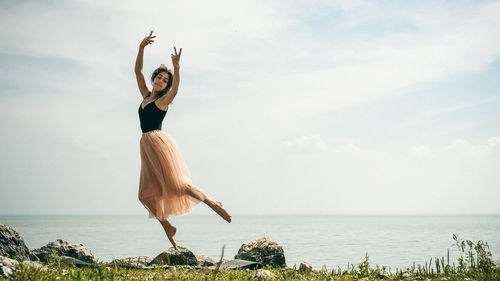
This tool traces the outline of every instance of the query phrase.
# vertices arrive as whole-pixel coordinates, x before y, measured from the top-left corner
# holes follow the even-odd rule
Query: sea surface
[[[288,267],[298,266],[302,260],[311,263],[315,269],[345,269],[349,264],[360,264],[368,253],[370,263],[386,266],[393,272],[396,268],[401,269],[411,266],[414,262],[422,265],[431,258],[447,256],[447,248],[450,253],[450,263],[457,260],[459,254],[452,238],[453,233],[462,238],[474,241],[482,240],[488,242],[494,260],[500,259],[500,215],[305,215],[233,215],[233,222],[229,224],[215,215],[188,215],[172,218],[171,221],[178,229],[176,236],[179,245],[217,260],[220,258],[222,246],[225,245],[224,258],[233,258],[242,244],[263,237],[268,237],[283,247]],[[144,215],[14,215],[0,215],[0,223],[13,227],[24,239],[29,249],[41,247],[54,240],[60,238],[72,244],[81,243],[90,248],[96,260],[103,261],[133,256],[155,256],[171,246],[159,222]]]

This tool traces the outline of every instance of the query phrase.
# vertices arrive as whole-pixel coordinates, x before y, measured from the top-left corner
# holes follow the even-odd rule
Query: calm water
[[[177,238],[179,245],[190,249],[195,253],[209,256],[215,259],[220,257],[222,245],[225,244],[225,258],[233,258],[242,244],[261,237],[269,237],[283,247],[287,264],[290,268],[304,261],[311,263],[315,269],[319,269],[324,265],[329,269],[340,267],[345,268],[348,263],[360,263],[364,258],[365,252],[369,254],[371,263],[388,266],[392,269],[410,266],[413,262],[423,264],[431,258],[446,256],[446,249],[450,248],[450,259],[455,262],[458,254],[453,245],[452,234],[474,241],[483,240],[488,242],[495,261],[500,257],[500,215],[361,216],[335,215],[266,215],[262,216],[244,215],[235,215],[231,224],[225,222],[215,215],[187,215],[171,219],[172,223],[178,227]],[[154,256],[171,247],[159,223],[142,215],[118,216],[0,216],[0,223],[13,227],[24,239],[29,249],[40,247],[58,238],[66,240],[70,243],[81,243],[90,248],[97,260],[104,261],[138,255]]]

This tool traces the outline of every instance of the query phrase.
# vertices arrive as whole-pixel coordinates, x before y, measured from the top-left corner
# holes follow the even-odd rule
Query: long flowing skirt
[[[140,141],[141,169],[138,197],[140,201],[149,212],[149,218],[155,218],[162,221],[167,219],[172,215],[181,215],[190,212],[194,206],[201,201],[188,194],[188,188],[199,190],[192,185],[188,169],[178,147],[173,139],[168,134],[161,130],[154,130],[142,134]]]

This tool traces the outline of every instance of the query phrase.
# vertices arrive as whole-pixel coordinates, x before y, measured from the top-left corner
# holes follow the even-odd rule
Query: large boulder
[[[29,260],[29,250],[25,243],[23,238],[12,228],[3,224],[0,224],[0,255],[6,257],[22,260]]]
[[[13,275],[14,272],[18,264],[18,261],[0,255],[0,275],[6,277],[4,278],[8,278]]]
[[[40,248],[35,249],[31,251],[31,254],[36,255],[42,262],[46,262],[50,259],[50,254],[54,251],[57,255],[62,256],[66,256],[70,257],[75,258],[84,262],[92,264],[94,263],[94,257],[90,249],[86,247],[81,244],[69,244],[68,242],[61,239],[57,239]]]
[[[179,246],[177,251],[172,247],[166,251],[162,252],[151,261],[148,265],[184,265],[197,266],[198,262],[193,252],[188,249]]]
[[[268,238],[264,237],[253,241],[247,244],[243,244],[234,258],[239,259],[258,262],[264,266],[269,265],[272,267],[286,267],[286,263],[283,249],[280,245]]]

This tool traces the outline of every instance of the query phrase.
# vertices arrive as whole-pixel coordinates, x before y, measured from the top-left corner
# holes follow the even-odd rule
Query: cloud
[[[454,140],[449,145],[433,148],[423,145],[413,146],[402,152],[392,151],[382,151],[357,145],[351,140],[347,139],[340,143],[325,142],[328,148],[320,154],[290,154],[281,158],[281,163],[272,169],[277,181],[271,181],[278,190],[269,190],[270,196],[275,193],[287,192],[287,201],[300,200],[310,202],[295,212],[318,213],[408,213],[496,213],[500,211],[492,198],[496,198],[500,195],[496,184],[500,178],[497,172],[500,168],[499,139],[492,136],[487,142],[480,144],[472,144],[465,140]],[[298,143],[311,145],[310,138],[303,137],[294,139]],[[473,153],[475,157],[457,157],[457,153],[467,155]],[[300,186],[293,189],[289,186]],[[450,147],[454,149],[451,154]]]
[[[432,151],[429,147],[423,146],[414,146],[410,148],[408,152],[409,155],[418,158],[425,159],[429,159],[433,155]]]
[[[422,113],[422,117],[429,117],[436,116],[441,114],[453,112],[459,110],[475,107],[500,100],[500,97],[496,96],[491,96],[493,97],[488,97],[480,100],[472,101],[463,101],[453,105],[428,111]]]
[[[223,123],[228,115],[262,131],[271,134],[279,134],[283,138],[298,128],[307,127],[313,116],[336,110],[374,101],[397,95],[417,93],[419,87],[426,84],[449,80],[464,74],[481,70],[500,57],[499,29],[492,28],[500,23],[494,12],[500,10],[500,3],[488,2],[477,4],[463,3],[422,6],[417,9],[400,6],[389,8],[375,4],[369,6],[371,17],[382,21],[400,12],[405,15],[404,22],[412,28],[381,34],[372,34],[366,31],[360,32],[354,27],[365,22],[363,16],[365,12],[355,12],[351,15],[342,14],[346,11],[333,6],[334,11],[341,14],[330,23],[333,29],[317,31],[317,25],[309,24],[314,17],[323,13],[321,7],[330,6],[322,1],[309,4],[301,2],[297,6],[284,8],[281,13],[295,15],[292,11],[302,10],[310,5],[318,5],[308,13],[300,13],[288,27],[275,34],[273,39],[251,42],[233,41],[221,49],[232,54],[225,62],[232,66],[231,71],[221,72],[226,88],[216,93],[214,104],[217,108],[216,113],[210,115],[214,123]],[[349,17],[352,22],[346,26],[342,25],[344,17]],[[461,16],[468,11],[473,11],[465,22]],[[253,115],[249,116],[247,108],[252,108]],[[215,81],[222,76],[210,76]],[[274,125],[268,128],[260,122]]]
[[[281,2],[270,3],[255,1],[241,2],[236,5],[229,1],[205,2],[149,2],[138,4],[132,1],[117,4],[105,4],[91,1],[52,4],[31,2],[2,11],[3,20],[7,26],[17,27],[3,30],[1,49],[10,54],[18,53],[70,59],[86,66],[92,75],[86,79],[97,85],[107,84],[110,78],[130,79],[138,43],[153,26],[158,37],[154,45],[148,47],[145,58],[145,72],[149,72],[160,62],[168,62],[170,49],[173,45],[183,46],[183,70],[197,78],[183,84],[184,94],[206,100],[202,92],[217,99],[221,119],[228,113],[225,108],[253,106],[261,112],[279,111],[285,120],[293,117],[299,109],[310,114],[375,100],[406,91],[409,87],[422,83],[448,78],[458,73],[477,71],[500,56],[496,11],[500,10],[499,3],[486,2],[476,5],[466,3],[423,6],[416,10],[403,6],[388,8],[384,5],[361,1],[348,5],[334,1],[299,2],[292,4]],[[380,35],[357,30],[356,27],[370,21],[384,22],[395,17],[404,25],[403,19],[415,28]],[[331,21],[332,30],[318,30],[318,26],[309,22],[319,15],[322,21]],[[19,21],[18,13],[22,13],[31,21]],[[171,13],[163,19],[163,12],[174,9],[176,13]],[[465,22],[462,16],[467,11],[473,11]],[[117,10],[111,17],[108,12],[111,8]],[[238,103],[230,97],[236,95]],[[19,30],[31,30],[29,34]],[[151,12],[150,6],[158,7]],[[405,17],[395,16],[401,12]]]
[[[291,150],[297,150],[303,152],[319,152],[323,151],[327,149],[327,146],[319,134],[312,134],[314,135],[305,136],[301,136],[284,142],[287,147]]]
[[[500,8],[500,3],[487,2],[477,6],[461,5],[455,6],[454,13],[447,13],[448,5],[437,7],[431,6],[423,11],[418,11],[411,15],[410,20],[415,25],[415,29],[403,32],[396,32],[379,36],[363,35],[363,42],[355,35],[342,37],[342,44],[333,38],[335,34],[321,34],[332,38],[331,42],[308,37],[308,42],[325,45],[324,47],[314,46],[310,49],[323,50],[312,56],[300,56],[301,44],[294,44],[292,38],[285,44],[294,47],[285,49],[291,53],[282,57],[293,57],[292,53],[300,54],[292,61],[297,65],[312,65],[303,61],[323,62],[324,67],[318,68],[309,67],[301,70],[296,67],[284,75],[269,76],[262,86],[266,93],[282,93],[284,97],[295,101],[279,106],[290,115],[300,109],[320,111],[353,105],[362,102],[370,101],[403,92],[411,87],[422,83],[447,79],[458,74],[479,70],[500,57],[500,31],[493,27],[499,25],[500,21],[496,15]],[[473,13],[464,22],[460,15],[472,9]],[[380,19],[387,14],[381,12]]]
[[[478,144],[476,145],[471,143],[466,140],[462,139],[458,139],[454,141],[449,145],[445,147],[445,151],[456,156],[460,156],[475,157],[475,158],[482,157],[492,154],[492,153],[500,151],[500,138],[495,137],[491,137],[486,144]]]

